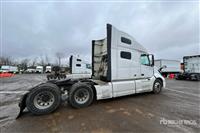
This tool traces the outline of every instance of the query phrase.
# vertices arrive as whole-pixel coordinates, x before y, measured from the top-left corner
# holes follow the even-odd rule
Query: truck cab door
[[[152,78],[154,74],[153,59],[153,55],[151,58],[150,55],[146,54],[141,54],[140,59],[140,76],[139,80],[136,80],[136,93],[144,92],[152,90]]]
[[[150,78],[154,75],[154,71],[153,73],[154,68],[152,64],[152,58],[150,61],[150,55],[142,54],[140,58],[140,64],[141,68],[140,66],[141,72],[141,73],[140,77],[145,79]]]

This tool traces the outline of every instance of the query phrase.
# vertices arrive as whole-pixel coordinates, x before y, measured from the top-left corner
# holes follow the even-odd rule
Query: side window
[[[81,67],[81,64],[76,64],[77,67]]]
[[[77,59],[77,61],[81,61],[81,59]]]
[[[148,65],[149,67],[150,62],[148,56],[146,55],[141,55],[140,60],[141,64],[144,65]]]
[[[131,40],[127,38],[123,37],[121,37],[121,42],[128,44],[131,44]]]
[[[91,69],[91,65],[90,64],[86,64],[86,68],[89,69]]]
[[[120,56],[122,57],[120,58],[129,59],[130,61],[131,57],[131,53],[129,52],[121,51]]]

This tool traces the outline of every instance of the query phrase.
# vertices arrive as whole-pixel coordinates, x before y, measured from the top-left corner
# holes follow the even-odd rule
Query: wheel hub
[[[159,91],[161,86],[160,83],[156,82],[154,86],[155,90],[158,91]]]
[[[48,102],[50,100],[50,96],[48,95],[43,95],[42,94],[41,99],[43,102]]]
[[[74,95],[74,98],[77,103],[82,104],[83,104],[89,100],[89,91],[86,89],[80,89],[76,91]]]
[[[41,92],[34,97],[34,106],[39,109],[44,109],[48,108],[53,104],[55,100],[54,96],[51,92],[47,91],[48,92]]]

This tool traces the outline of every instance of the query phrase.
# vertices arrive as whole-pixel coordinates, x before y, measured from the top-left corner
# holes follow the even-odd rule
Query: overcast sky
[[[2,33],[1,38],[2,48],[1,46],[2,55],[10,56],[18,59],[39,57],[47,55],[54,61],[56,51],[57,52],[64,52],[66,59],[72,54],[78,55],[91,62],[91,40],[104,38],[106,34],[106,24],[109,23],[121,30],[130,34],[151,53],[153,53],[157,59],[170,59],[181,60],[184,55],[192,55],[199,54],[200,48],[199,35],[199,3],[195,2],[127,2],[123,3],[109,2],[104,3],[74,2],[29,2],[3,2],[1,6],[1,20],[2,28],[1,26]]]

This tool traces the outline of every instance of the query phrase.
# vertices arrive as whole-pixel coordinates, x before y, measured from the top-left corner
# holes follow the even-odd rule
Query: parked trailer
[[[165,80],[159,72],[154,67],[154,56],[148,53],[146,49],[141,45],[135,41],[133,37],[124,32],[120,31],[113,26],[107,23],[107,37],[103,39],[99,40],[92,40],[92,79],[78,79],[56,80],[51,80],[45,83],[40,84],[34,87],[22,97],[20,104],[19,104],[21,113],[25,107],[32,113],[36,115],[40,115],[50,113],[56,110],[62,101],[68,100],[68,102],[72,107],[77,108],[81,108],[89,106],[93,101],[94,99],[98,100],[118,97],[128,95],[145,92],[153,92],[157,94],[161,92],[162,88],[164,88],[166,83]]]
[[[5,72],[12,73],[18,73],[18,67],[16,66],[12,66],[5,65],[1,66],[0,72],[5,73]]]
[[[36,73],[43,73],[44,69],[43,71],[43,66],[36,66]]]
[[[183,59],[183,68],[184,72],[177,75],[176,79],[181,80],[195,80],[200,81],[200,55],[195,55],[193,56],[184,56]]]
[[[36,69],[34,68],[26,68],[28,69],[24,72],[29,73],[35,73],[36,71]]]
[[[166,77],[171,74],[177,74],[181,72],[182,71],[180,67],[180,63],[182,62],[175,60],[161,59],[157,60],[155,60],[155,65],[157,68],[161,68],[163,66],[167,66],[161,70],[162,75],[164,75]]]

